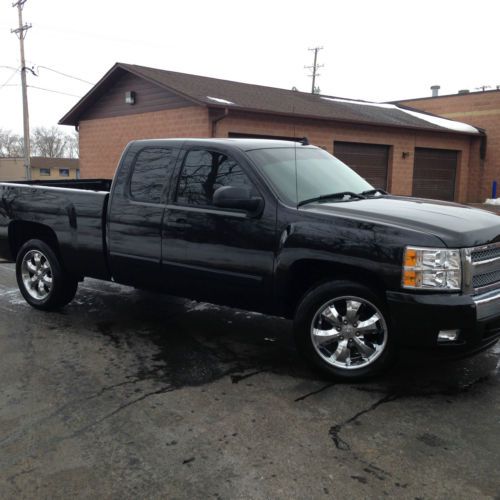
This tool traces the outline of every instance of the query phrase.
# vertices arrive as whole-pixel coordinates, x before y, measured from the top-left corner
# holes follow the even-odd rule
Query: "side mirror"
[[[226,186],[222,186],[215,191],[213,195],[213,202],[214,206],[221,208],[236,209],[243,210],[254,213],[259,211],[263,206],[264,202],[262,198],[258,196],[252,196],[251,188],[247,187]]]

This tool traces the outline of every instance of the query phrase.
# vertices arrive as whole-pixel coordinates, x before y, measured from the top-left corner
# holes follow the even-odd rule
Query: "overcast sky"
[[[319,54],[319,63],[323,64],[317,83],[324,94],[359,99],[381,101],[428,96],[431,84],[441,84],[441,93],[454,93],[461,89],[500,84],[498,23],[500,8],[498,0],[465,1],[461,0],[329,0],[325,1],[265,0],[240,1],[90,0],[27,0],[24,10],[24,19],[33,25],[26,37],[27,66],[34,66],[37,76],[28,75],[28,84],[73,95],[65,95],[29,88],[29,102],[31,126],[53,126],[92,86],[53,72],[43,66],[95,83],[117,61],[233,80],[308,91],[311,85],[305,65],[312,65],[312,53],[306,49],[316,46],[325,47]],[[17,25],[17,10],[11,7],[13,0],[0,0],[0,127],[22,132],[22,116],[20,79],[19,72],[4,86],[20,63],[18,40],[9,30]]]

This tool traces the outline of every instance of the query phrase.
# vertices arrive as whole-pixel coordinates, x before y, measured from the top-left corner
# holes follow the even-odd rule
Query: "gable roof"
[[[172,92],[200,106],[211,108],[224,108],[243,111],[356,123],[446,132],[453,132],[478,135],[479,131],[474,127],[402,106],[344,99],[335,97],[206,77],[122,63],[116,63],[105,75],[58,123],[65,125],[76,125],[83,114],[116,80],[118,75],[126,71],[131,73]]]

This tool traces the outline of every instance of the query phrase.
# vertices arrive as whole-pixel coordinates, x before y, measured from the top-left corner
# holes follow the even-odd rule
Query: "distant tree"
[[[21,136],[10,131],[12,130],[0,129],[0,157],[21,157],[23,154],[23,140]]]
[[[66,156],[66,157],[73,158],[78,158],[79,156],[79,139],[78,132],[75,131],[70,134],[67,134],[66,151],[65,150]]]
[[[49,157],[50,158],[64,157],[68,139],[68,136],[57,127],[54,126],[49,128],[45,127],[36,127],[33,131],[31,138],[31,152],[33,156]]]

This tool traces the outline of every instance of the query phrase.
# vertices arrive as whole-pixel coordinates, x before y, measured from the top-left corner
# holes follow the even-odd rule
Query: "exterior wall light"
[[[136,103],[135,102],[136,95],[134,91],[127,91],[125,94],[125,103],[128,104],[132,105]]]

